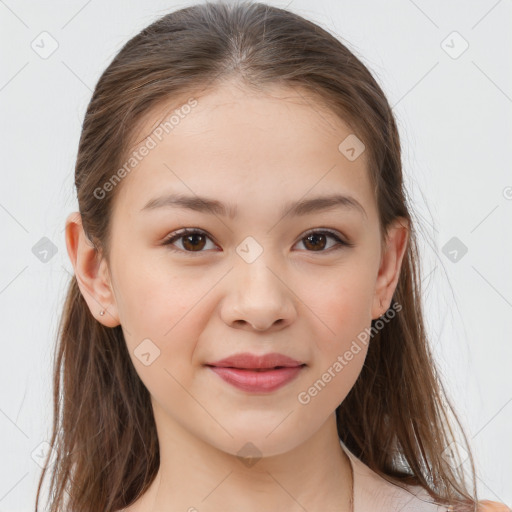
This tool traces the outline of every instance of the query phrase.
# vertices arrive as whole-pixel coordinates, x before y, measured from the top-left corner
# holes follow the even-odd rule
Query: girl
[[[49,510],[151,512],[260,510],[361,512],[483,510],[486,504],[477,500],[472,455],[464,437],[455,437],[449,404],[435,370],[423,322],[415,230],[403,186],[399,137],[390,106],[370,72],[341,42],[315,24],[285,10],[257,3],[204,4],[171,12],[143,30],[123,47],[99,80],[85,116],[75,171],[79,208],[66,221],[66,245],[74,270],[60,327],[54,382],[53,464]],[[36,501],[37,510],[42,482],[50,464],[41,475]]]

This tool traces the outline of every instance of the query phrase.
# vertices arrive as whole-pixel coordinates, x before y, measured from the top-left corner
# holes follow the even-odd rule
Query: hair
[[[84,118],[75,167],[75,184],[84,232],[101,256],[109,262],[111,211],[121,183],[99,201],[95,193],[123,163],[143,121],[160,106],[221,86],[231,79],[260,92],[267,86],[291,87],[307,93],[345,122],[366,146],[367,166],[378,209],[380,226],[383,237],[392,221],[402,216],[410,223],[409,237],[391,307],[401,305],[400,313],[372,336],[362,371],[347,397],[336,409],[338,436],[359,459],[384,478],[404,488],[418,484],[439,504],[456,506],[463,510],[476,510],[475,467],[465,433],[443,387],[433,359],[423,319],[420,268],[415,228],[403,183],[399,134],[391,107],[369,70],[340,40],[316,24],[285,9],[254,2],[227,3],[196,4],[164,15],[127,42],[111,62],[97,83]],[[65,509],[75,512],[106,512],[126,508],[147,490],[159,469],[159,446],[149,393],[132,365],[121,327],[106,328],[93,317],[73,275],[69,282],[54,355],[52,434],[50,444],[54,457],[50,483],[49,512]],[[443,452],[463,442],[468,453],[473,487],[469,490],[463,465],[448,464]],[[35,507],[37,512],[43,480],[51,465],[47,462],[39,479]],[[457,431],[462,435],[454,445]]]

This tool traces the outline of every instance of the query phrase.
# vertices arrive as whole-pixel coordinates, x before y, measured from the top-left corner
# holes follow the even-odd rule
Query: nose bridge
[[[264,247],[253,239],[245,241],[237,247],[238,258],[235,265],[235,283],[241,297],[248,294],[257,299],[259,295],[264,295],[259,298],[272,301],[282,294],[282,281],[275,275],[281,273],[282,266],[269,247]]]
[[[285,284],[286,280],[283,271],[283,267],[278,257],[273,254],[271,248],[265,247],[253,238],[249,236],[236,247],[237,254],[230,285],[228,305],[225,311],[225,321],[230,322],[246,322],[259,329],[267,329],[275,323],[282,325],[290,322],[294,315],[293,295]]]

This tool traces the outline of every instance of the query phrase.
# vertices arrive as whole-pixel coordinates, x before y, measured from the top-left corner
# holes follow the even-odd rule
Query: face
[[[106,302],[109,318],[121,323],[132,362],[151,395],[157,421],[182,428],[202,441],[234,455],[249,441],[264,455],[278,455],[302,443],[326,422],[354,385],[363,365],[368,345],[360,343],[357,353],[352,342],[388,307],[396,284],[404,246],[402,237],[391,238],[389,252],[382,252],[377,210],[366,167],[366,152],[350,160],[337,147],[352,132],[344,122],[294,90],[275,88],[258,94],[230,84],[197,98],[197,103],[165,137],[152,137],[156,144],[123,180],[114,204],[109,272],[112,294]],[[297,369],[275,370],[264,378],[246,370],[216,371],[207,365],[238,353],[286,355],[302,365]],[[148,117],[140,133],[149,134],[160,121],[165,108]],[[173,195],[189,200],[178,204],[164,198]],[[336,201],[308,201],[335,196],[346,198]],[[240,385],[229,383],[221,375],[231,375]],[[277,385],[286,373],[292,379]],[[310,391],[319,378],[324,384]],[[331,379],[321,378],[330,369]],[[208,200],[217,201],[207,209]]]

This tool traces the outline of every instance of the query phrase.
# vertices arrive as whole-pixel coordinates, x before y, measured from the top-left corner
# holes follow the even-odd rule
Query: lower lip
[[[209,366],[209,368],[227,382],[232,385],[242,390],[252,392],[271,392],[283,386],[292,380],[297,376],[304,366],[286,367],[277,369],[261,371],[255,371],[233,368]]]

